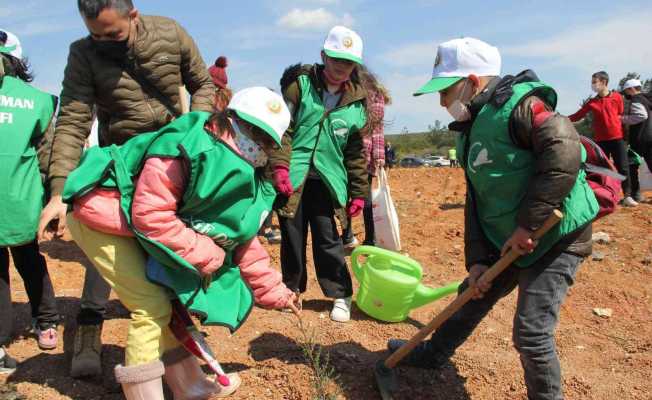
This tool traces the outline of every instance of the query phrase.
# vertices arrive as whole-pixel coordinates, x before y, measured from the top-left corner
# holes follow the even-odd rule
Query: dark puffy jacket
[[[533,231],[539,228],[555,208],[559,208],[574,185],[581,166],[581,146],[579,135],[567,117],[552,112],[552,107],[536,96],[529,96],[515,109],[510,120],[510,135],[513,142],[523,148],[531,149],[536,159],[536,170],[518,216],[518,225],[526,229]],[[500,249],[495,248],[485,236],[480,225],[472,194],[467,190],[465,213],[465,256],[467,269],[476,264],[490,265],[499,258]],[[483,92],[473,100],[470,109],[474,117],[479,113],[483,106],[489,102],[500,102],[508,100],[512,93],[510,88],[517,83],[538,80],[533,71],[526,71],[514,77],[494,78]],[[592,233],[591,224],[562,239],[551,251],[566,251],[583,257],[591,254],[592,246]],[[450,125],[450,129],[465,134],[469,134],[473,121],[461,123],[455,122]],[[540,113],[543,119],[536,118]]]
[[[61,93],[61,105],[56,124],[49,174],[53,194],[59,194],[68,175],[78,164],[85,141],[89,134],[95,112],[99,122],[99,140],[101,145],[121,144],[136,134],[158,130],[182,112],[179,103],[179,86],[185,85],[192,96],[191,110],[212,111],[214,87],[195,42],[177,22],[169,18],[154,16],[141,16],[136,29],[136,38],[123,64],[102,55],[96,50],[90,37],[80,39],[71,45]],[[141,85],[128,70],[135,70],[145,83]],[[168,99],[168,107],[162,102],[161,98]]]

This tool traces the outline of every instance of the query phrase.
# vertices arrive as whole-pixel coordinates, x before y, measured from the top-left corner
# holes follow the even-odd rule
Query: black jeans
[[[558,323],[559,311],[569,288],[573,283],[575,275],[582,258],[568,253],[546,255],[529,268],[511,267],[495,279],[491,288],[482,299],[469,301],[434,333],[427,345],[432,354],[432,366],[442,365],[471,334],[475,328],[499,300],[518,287],[517,305],[513,323],[513,343],[519,353],[524,372],[529,400],[558,400],[563,399],[561,384],[561,370],[556,351],[554,332]],[[460,293],[468,287],[466,279],[459,289]]]
[[[365,238],[362,244],[375,246],[375,232],[373,216],[372,201],[371,195],[373,175],[369,174],[368,176],[369,190],[363,210],[363,216],[365,231]],[[342,239],[345,244],[352,242],[354,237],[352,227],[352,218],[349,216],[347,226],[342,235]]]
[[[343,245],[334,218],[334,209],[329,190],[320,179],[307,179],[303,191],[302,197],[300,201],[294,218],[280,217],[280,225],[282,237],[281,246],[281,264],[284,284],[291,290],[305,292],[307,283],[306,256],[308,227],[310,227],[313,251],[313,259],[319,284],[325,296],[332,298],[344,298],[352,295],[352,283],[345,259]]]
[[[635,137],[630,137],[630,146],[635,152],[641,156],[645,163],[647,163],[648,169],[652,170],[652,143],[647,142],[639,140],[639,138]],[[629,168],[631,183],[631,191],[632,195],[640,195],[640,185],[638,173],[639,173],[639,166],[631,164]]]
[[[77,316],[77,323],[80,325],[98,325],[103,322],[111,291],[109,284],[105,281],[89,260],[87,260],[83,263],[86,269],[83,289],[80,301],[80,310]]]
[[[624,139],[619,139],[617,140],[601,141],[597,143],[607,156],[612,158],[616,168],[620,174],[624,175],[627,178],[621,183],[624,196],[625,197],[631,196],[632,192],[631,187],[631,183],[629,175],[629,165],[627,153],[627,148]]]
[[[30,304],[32,317],[36,322],[37,328],[44,330],[57,325],[59,321],[55,295],[44,256],[40,254],[38,243],[34,241],[24,245],[7,248],[0,248],[0,346],[10,342],[13,322],[12,304],[9,271],[9,252],[11,252],[15,267],[23,280],[24,285]]]

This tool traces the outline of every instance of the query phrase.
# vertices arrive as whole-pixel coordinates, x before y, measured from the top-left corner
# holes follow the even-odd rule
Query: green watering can
[[[351,256],[353,272],[360,284],[356,299],[357,306],[368,315],[376,319],[387,322],[399,322],[405,320],[412,309],[425,305],[457,291],[460,282],[453,283],[437,289],[427,287],[421,284],[423,274],[421,265],[414,260],[398,253],[372,246],[359,246],[353,252]],[[360,263],[361,256],[366,258],[364,262]]]

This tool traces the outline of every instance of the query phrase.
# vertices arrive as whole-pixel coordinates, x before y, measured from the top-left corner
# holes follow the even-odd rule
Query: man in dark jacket
[[[650,119],[650,113],[652,110],[652,102],[641,92],[642,84],[640,80],[636,79],[632,79],[625,82],[623,88],[626,98],[630,103],[621,119],[623,124],[629,127],[628,141],[631,149],[642,157],[647,164],[648,168],[652,170],[652,119]],[[635,163],[630,165],[630,176],[632,195],[635,201],[639,202],[644,200],[640,190],[640,185],[638,173],[639,165]]]
[[[181,113],[179,86],[185,86],[192,95],[192,110],[212,111],[215,88],[194,41],[178,23],[168,18],[140,15],[130,0],[78,0],[79,11],[90,35],[71,44],[64,77],[60,108],[55,129],[49,172],[51,199],[43,211],[39,227],[39,238],[45,241],[64,234],[67,206],[62,202],[61,193],[67,176],[78,164],[95,115],[99,123],[99,142],[101,146],[119,145],[135,135],[158,130]],[[74,377],[94,375],[101,373],[101,324],[110,289],[93,267],[88,267],[81,302],[82,307],[78,319],[79,328],[76,335],[71,373]]]
[[[403,362],[425,368],[439,368],[472,333],[475,328],[498,301],[519,287],[513,330],[513,340],[522,362],[529,399],[562,399],[561,372],[555,348],[554,332],[558,321],[560,307],[582,259],[591,253],[591,222],[598,212],[598,204],[580,168],[584,153],[577,133],[568,119],[554,112],[556,97],[554,90],[538,80],[532,71],[500,78],[501,57],[497,49],[477,39],[463,38],[440,44],[432,80],[415,94],[440,92],[441,103],[456,120],[448,128],[458,132],[458,158],[467,175],[467,194],[465,212],[465,258],[469,275],[459,289],[474,288],[475,296],[436,331],[430,340],[419,345]],[[519,259],[492,282],[483,281],[482,275],[497,259],[511,249],[522,255]],[[530,237],[551,214],[555,208],[566,213],[562,222],[536,243]],[[387,346],[395,352],[405,341],[391,339]]]

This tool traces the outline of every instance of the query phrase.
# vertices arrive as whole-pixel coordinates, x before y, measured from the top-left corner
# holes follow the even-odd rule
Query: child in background
[[[388,91],[378,80],[376,76],[362,64],[358,71],[361,82],[367,91],[367,108],[369,112],[370,119],[365,129],[366,133],[363,138],[368,177],[369,189],[368,195],[365,200],[363,215],[365,234],[363,245],[375,246],[375,235],[371,193],[372,183],[377,171],[385,166],[384,116],[385,106],[391,104],[391,98]],[[358,239],[353,235],[352,221],[349,216],[347,226],[343,233],[342,238],[346,250],[351,252],[358,244]]]
[[[55,349],[58,343],[57,326],[59,319],[54,292],[45,259],[40,253],[36,236],[38,222],[44,199],[44,190],[41,174],[46,175],[48,161],[51,120],[56,107],[56,97],[40,91],[28,84],[33,80],[27,63],[22,57],[22,50],[18,37],[8,32],[0,30],[0,94],[9,101],[0,104],[0,133],[3,149],[0,159],[0,254],[0,346],[6,345],[11,339],[13,320],[9,270],[9,253],[11,252],[14,264],[22,278],[29,301],[39,347],[43,349]],[[4,347],[0,347],[0,372],[12,372],[17,364],[7,353]]]
[[[590,112],[592,116],[593,139],[602,149],[607,156],[612,158],[619,173],[627,178],[621,183],[624,197],[620,204],[629,207],[633,207],[639,205],[632,197],[627,152],[627,147],[625,143],[621,118],[624,112],[624,103],[621,94],[608,88],[609,76],[604,70],[592,74],[591,87],[596,96],[587,101],[577,112],[568,117],[573,122],[577,122],[583,119]]]
[[[313,259],[319,283],[325,295],[334,300],[330,316],[333,321],[346,322],[350,320],[352,283],[345,259],[344,249],[334,218],[335,214],[346,230],[347,216],[354,217],[361,213],[368,193],[367,174],[361,133],[367,122],[366,91],[361,84],[357,71],[362,62],[362,41],[359,35],[348,28],[336,26],[329,33],[321,53],[323,64],[292,66],[284,72],[281,82],[284,97],[293,117],[282,151],[272,156],[271,163],[274,173],[275,186],[280,193],[277,206],[282,235],[281,254],[283,280],[290,289],[303,293],[307,287],[306,254],[308,227],[310,227],[313,249]]]

